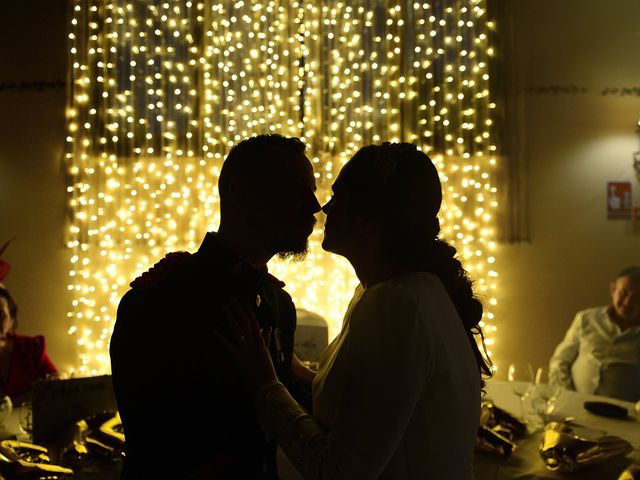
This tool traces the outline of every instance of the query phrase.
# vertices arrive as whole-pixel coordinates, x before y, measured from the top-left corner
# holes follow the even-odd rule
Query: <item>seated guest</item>
[[[550,361],[550,374],[552,381],[565,387],[579,392],[613,397],[634,402],[640,400],[640,267],[635,266],[624,269],[610,285],[611,305],[596,307],[578,312],[565,337],[556,348]]]
[[[45,341],[43,336],[28,336],[15,333],[18,306],[9,291],[0,284],[0,394],[9,396],[14,404],[27,400],[30,393],[33,382],[39,379],[43,379],[50,375],[57,376],[57,370],[45,351]]]

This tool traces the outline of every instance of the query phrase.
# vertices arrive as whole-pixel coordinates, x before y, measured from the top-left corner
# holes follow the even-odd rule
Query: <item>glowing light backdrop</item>
[[[488,89],[489,32],[493,26],[487,18],[484,0],[421,2],[363,0],[308,2],[286,1],[213,1],[73,0],[69,38],[72,81],[68,107],[67,165],[70,220],[68,246],[71,251],[69,333],[79,345],[78,375],[109,372],[108,346],[118,302],[133,278],[171,250],[195,250],[205,232],[218,226],[217,177],[225,155],[233,144],[250,135],[271,131],[304,138],[315,167],[321,202],[327,199],[332,180],[346,160],[362,145],[386,140],[415,142],[432,157],[441,174],[445,196],[441,220],[443,237],[454,243],[485,304],[485,328],[490,346],[494,339],[495,272],[493,268],[495,188],[492,183],[496,148],[491,142],[491,102]],[[338,332],[344,311],[357,281],[345,260],[321,251],[322,225],[312,234],[310,255],[302,265],[272,261],[270,271],[284,280],[297,305],[320,313],[329,321],[331,338]]]

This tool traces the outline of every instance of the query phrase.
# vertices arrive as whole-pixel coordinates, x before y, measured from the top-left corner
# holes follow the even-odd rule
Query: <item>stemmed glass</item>
[[[507,374],[513,393],[520,398],[520,418],[524,420],[525,414],[525,399],[531,391],[533,380],[533,371],[531,365],[528,363],[517,362],[509,364]]]
[[[23,402],[18,408],[18,418],[19,422],[20,434],[26,435],[31,439],[32,433],[32,410],[30,402]]]
[[[548,416],[553,410],[555,402],[562,391],[562,387],[551,382],[547,368],[539,367],[536,372],[532,397],[532,405],[537,414],[538,414],[545,423],[548,421]]]

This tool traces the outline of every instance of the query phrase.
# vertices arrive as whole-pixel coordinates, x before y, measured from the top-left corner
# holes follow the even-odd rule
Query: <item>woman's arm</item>
[[[352,314],[348,341],[338,355],[342,356],[341,366],[335,375],[341,375],[344,388],[333,401],[336,408],[328,431],[298,405],[282,384],[273,379],[256,390],[255,400],[258,417],[265,430],[279,442],[292,462],[308,480],[376,479],[381,475],[398,447],[429,374],[428,336],[415,299],[400,291],[390,290],[369,298],[365,295]]]
[[[291,369],[293,380],[297,382],[306,388],[311,389],[311,385],[316,374],[316,371],[313,370],[306,367],[294,353],[292,357],[292,362]]]

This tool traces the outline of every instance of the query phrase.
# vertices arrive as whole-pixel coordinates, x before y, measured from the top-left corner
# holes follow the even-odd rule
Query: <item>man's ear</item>
[[[233,203],[239,205],[245,205],[249,200],[252,196],[252,190],[247,178],[243,177],[238,177],[233,179],[232,179],[229,185],[229,189],[230,197]]]

